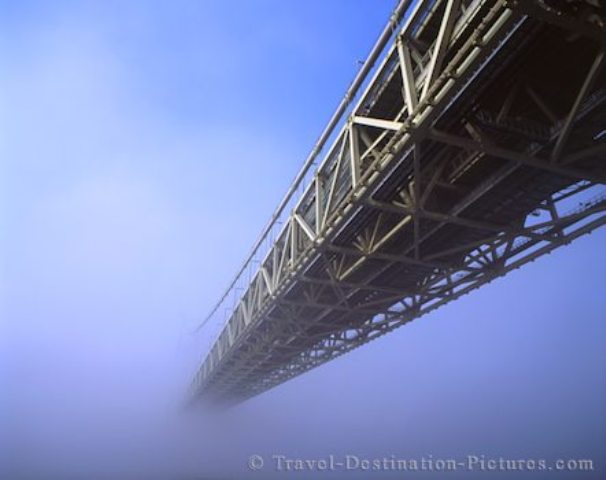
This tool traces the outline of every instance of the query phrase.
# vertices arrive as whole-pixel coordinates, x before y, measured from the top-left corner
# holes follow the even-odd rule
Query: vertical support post
[[[272,269],[270,275],[271,281],[273,285],[276,285],[279,272],[279,249],[278,247],[279,243],[279,239],[277,239],[272,248]]]
[[[315,224],[316,236],[319,236],[323,226],[322,219],[323,219],[322,208],[323,199],[322,184],[321,178],[319,172],[315,177],[315,214],[316,220]]]
[[[415,109],[418,103],[418,96],[414,77],[410,50],[408,46],[403,44],[402,36],[399,36],[397,40],[397,47],[403,83],[403,93],[406,106],[407,108],[409,117]]]
[[[227,330],[228,334],[227,339],[228,337],[228,347],[232,345],[234,340],[234,336],[232,328],[231,322],[228,321],[227,326]]]
[[[349,126],[350,157],[351,166],[351,170],[352,188],[355,189],[359,182],[360,176],[359,153],[359,139],[358,132],[352,121]]]
[[[290,258],[291,268],[293,267],[295,262],[297,251],[298,236],[297,233],[297,225],[293,215],[292,214],[290,218],[291,238],[291,253]]]

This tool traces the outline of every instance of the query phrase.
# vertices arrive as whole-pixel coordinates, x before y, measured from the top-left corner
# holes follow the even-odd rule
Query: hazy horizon
[[[219,325],[192,333],[231,279],[292,180],[388,18],[395,2],[287,2],[264,0],[256,2],[41,2],[0,2],[0,478],[13,479],[342,478],[367,478],[367,472],[287,472],[275,470],[272,455],[313,460],[353,455],[363,458],[464,458],[469,455],[506,458],[593,459],[595,471],[558,473],[434,472],[406,473],[411,478],[468,478],[485,474],[496,477],[601,479],[606,471],[606,335],[604,281],[606,229],[598,230],[394,332],[226,412],[182,409],[187,387]],[[261,455],[267,464],[259,472],[249,469],[250,455]],[[403,472],[378,472],[379,478],[403,478]]]

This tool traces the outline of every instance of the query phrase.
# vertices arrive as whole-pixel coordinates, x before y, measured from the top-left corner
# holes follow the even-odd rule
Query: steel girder
[[[194,379],[191,394],[229,402],[242,401],[370,341],[606,223],[606,199],[596,189],[606,181],[604,137],[606,90],[603,67],[606,30],[593,19],[570,18],[540,2],[429,0],[419,2],[386,51],[384,57],[312,179],[231,312],[229,319]],[[561,47],[562,60],[546,52],[556,41]],[[585,200],[571,211],[565,211],[577,198]],[[572,63],[571,68],[560,66],[559,61]],[[583,20],[589,28],[577,28]]]

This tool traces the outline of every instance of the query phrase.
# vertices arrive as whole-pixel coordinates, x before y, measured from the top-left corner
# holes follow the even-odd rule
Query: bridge
[[[599,227],[606,223],[606,67],[606,11],[595,2],[543,0],[401,0],[294,182],[237,275],[203,324],[221,323],[221,330],[192,381],[190,398],[232,403],[243,401],[391,331]]]

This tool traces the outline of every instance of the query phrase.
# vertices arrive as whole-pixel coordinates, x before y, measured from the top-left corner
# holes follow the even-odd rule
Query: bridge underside
[[[604,48],[606,33],[598,11],[582,15],[548,9],[542,2],[446,1],[421,2],[402,30],[310,185],[231,315],[228,324],[194,380],[192,394],[234,403],[253,396],[384,334],[606,223],[606,200],[600,186],[606,180],[606,82]]]

